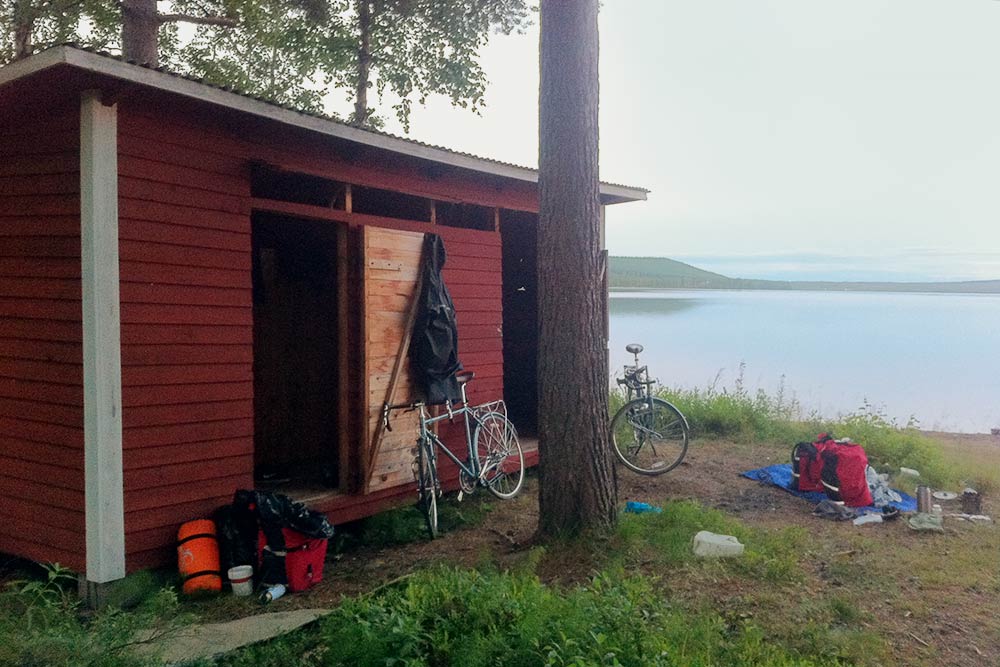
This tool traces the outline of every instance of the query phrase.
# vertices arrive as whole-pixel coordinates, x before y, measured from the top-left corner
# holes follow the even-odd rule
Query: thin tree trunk
[[[31,41],[36,13],[29,0],[15,0],[13,11],[14,60],[26,58],[32,54],[33,48]]]
[[[367,94],[369,85],[371,62],[371,9],[370,0],[358,0],[358,14],[360,38],[357,60],[357,73],[355,99],[354,123],[359,126],[364,126],[367,120],[368,110]]]
[[[539,537],[545,538],[611,528],[617,517],[617,492],[615,470],[608,440],[608,375],[604,317],[607,296],[604,287],[605,256],[601,249],[598,168],[598,51],[597,0],[542,0],[540,52],[539,180],[540,206],[538,238],[539,313],[539,450],[540,454]]]
[[[121,0],[122,18],[122,41],[123,55],[125,59],[139,63],[154,66],[158,65],[158,31],[160,24],[160,18],[157,9],[156,0]]]

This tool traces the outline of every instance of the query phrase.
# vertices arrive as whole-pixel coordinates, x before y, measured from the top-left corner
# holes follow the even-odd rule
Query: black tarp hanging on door
[[[455,373],[463,368],[458,356],[458,332],[454,305],[441,273],[445,263],[446,255],[442,239],[437,234],[425,234],[420,270],[422,284],[409,351],[415,377],[428,403],[440,403],[460,400],[461,394]]]

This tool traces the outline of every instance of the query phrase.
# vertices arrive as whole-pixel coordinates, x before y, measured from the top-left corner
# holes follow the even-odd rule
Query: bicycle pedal
[[[464,495],[464,491],[460,490],[458,494],[457,499],[458,502],[462,502]]]

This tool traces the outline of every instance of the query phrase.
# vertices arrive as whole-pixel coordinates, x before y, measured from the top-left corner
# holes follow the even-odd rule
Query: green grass
[[[377,514],[340,529],[333,548],[337,552],[353,549],[360,545],[378,548],[395,546],[428,539],[428,534],[423,514],[414,504]],[[465,497],[460,504],[449,495],[446,502],[438,501],[438,527],[440,533],[447,533],[468,525],[476,525],[482,522],[493,509],[493,505],[485,491],[477,495]]]
[[[296,665],[414,666],[449,665],[454,667],[543,665],[552,666],[655,665],[693,667],[713,665],[819,666],[851,664],[836,652],[816,657],[816,649],[800,652],[768,639],[767,634],[751,621],[727,618],[706,607],[692,607],[670,601],[659,593],[652,579],[621,574],[598,574],[586,584],[568,589],[545,586],[532,574],[435,568],[418,574],[401,585],[374,596],[350,600],[308,632],[259,647],[248,653],[231,656],[222,662],[229,667],[286,665],[291,655],[301,656]]]
[[[134,607],[126,612],[117,607],[108,607],[97,613],[85,613],[76,596],[76,576],[59,566],[48,566],[41,577],[10,582],[0,596],[0,666],[44,667],[57,665],[67,667],[142,667],[160,664],[153,656],[140,657],[132,649],[138,633],[145,632],[155,635],[170,631],[184,619],[177,614],[177,596],[170,588],[147,593],[142,601],[133,600]]]
[[[532,549],[506,572],[489,563],[477,569],[431,567],[386,588],[347,601],[311,628],[225,657],[223,667],[278,667],[295,655],[297,666],[420,666],[602,666],[606,665],[723,666],[794,666],[875,665],[887,655],[884,642],[858,625],[863,617],[846,593],[825,602],[808,595],[800,560],[808,557],[808,537],[803,530],[754,528],[693,501],[667,501],[661,514],[623,515],[615,534],[599,539],[580,539]],[[699,529],[736,535],[746,546],[744,557],[736,559],[697,559],[691,552],[692,537]],[[578,569],[582,558],[588,558],[598,572],[577,585],[545,585],[535,573],[552,565]],[[730,586],[739,586],[746,594],[720,606],[717,596],[730,597]]]
[[[620,559],[628,567],[637,562],[654,563],[658,566],[676,566],[695,563],[704,568],[715,568],[769,582],[786,582],[799,580],[802,574],[798,564],[798,558],[808,541],[804,530],[797,528],[774,530],[749,527],[717,510],[705,507],[695,501],[668,501],[662,504],[662,513],[622,514],[617,530],[617,538],[613,543]],[[736,536],[745,546],[744,556],[738,559],[706,560],[695,557],[692,550],[692,541],[696,533],[702,530]]]

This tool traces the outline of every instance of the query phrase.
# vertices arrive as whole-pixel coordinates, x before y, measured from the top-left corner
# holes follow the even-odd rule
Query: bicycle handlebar
[[[391,410],[398,410],[411,411],[421,409],[429,405],[424,401],[415,401],[410,403],[394,404],[383,403],[382,418],[383,427],[388,431],[392,431],[389,415]],[[450,418],[454,417],[452,405],[452,401],[446,401],[440,404],[436,403],[433,405],[443,405],[445,406]]]

